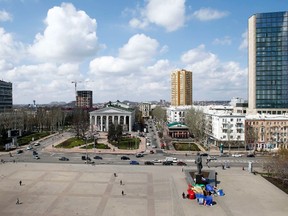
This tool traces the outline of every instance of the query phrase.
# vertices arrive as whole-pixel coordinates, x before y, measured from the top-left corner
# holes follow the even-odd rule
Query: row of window
[[[266,75],[264,74],[271,75],[283,75],[281,74],[287,75],[288,73],[288,66],[284,65],[280,66],[273,66],[267,65],[265,66],[257,66],[256,68],[257,74],[259,71],[260,75]]]
[[[265,65],[269,64],[273,66],[282,66],[284,63],[286,66],[287,62],[279,61],[258,61],[256,62],[257,66],[267,66]]]
[[[283,26],[279,27],[275,27],[257,28],[256,30],[256,34],[261,33],[274,33],[283,32],[283,36],[288,30],[288,27],[286,26]]]

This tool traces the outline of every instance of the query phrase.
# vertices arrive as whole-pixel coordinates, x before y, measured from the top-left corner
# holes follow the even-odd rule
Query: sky
[[[75,100],[75,85],[77,90],[93,90],[93,103],[100,103],[118,100],[122,101],[126,100],[138,102],[156,101],[163,100],[170,101],[170,75],[172,71],[179,69],[185,69],[193,72],[193,101],[216,100],[229,100],[235,96],[247,100],[247,64],[247,30],[249,17],[256,13],[283,11],[287,10],[288,5],[286,0],[200,0],[75,0],[71,1],[45,0],[0,0],[0,80],[13,83],[13,104],[31,104],[35,100],[36,104],[47,104],[53,102],[70,102]]]

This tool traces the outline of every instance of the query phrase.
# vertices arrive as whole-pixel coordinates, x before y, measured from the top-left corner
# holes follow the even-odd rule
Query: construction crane
[[[90,80],[86,81],[81,81],[83,80],[78,81],[74,80],[76,81],[72,81],[71,83],[74,83],[75,89],[75,97],[77,101],[77,83],[88,82],[95,82],[92,80],[88,81]]]

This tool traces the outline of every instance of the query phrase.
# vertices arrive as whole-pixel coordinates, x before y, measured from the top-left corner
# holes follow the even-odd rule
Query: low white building
[[[184,123],[185,121],[185,115],[186,111],[190,110],[193,106],[172,106],[166,109],[168,110],[166,112],[167,116],[167,122],[170,123],[177,122]]]

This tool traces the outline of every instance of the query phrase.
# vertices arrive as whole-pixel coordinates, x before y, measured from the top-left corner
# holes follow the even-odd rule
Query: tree
[[[76,136],[79,137],[81,137],[79,136],[85,137],[85,134],[89,127],[89,116],[88,111],[80,108],[75,108],[73,112],[73,127],[76,133]]]
[[[152,114],[153,118],[159,120],[157,121],[161,121],[165,122],[166,120],[166,110],[160,106],[156,106],[152,111]]]
[[[255,143],[258,141],[258,133],[257,128],[252,127],[254,126],[248,125],[246,122],[245,133],[245,141],[246,145],[249,144],[247,145],[252,145],[253,150],[255,151],[256,149]]]
[[[206,123],[205,118],[205,114],[200,110],[196,110],[195,108],[191,108],[191,109],[186,111],[185,116],[185,122],[186,126],[188,126],[190,134],[193,134],[194,138],[195,138],[200,141],[204,141],[206,138],[205,127]]]

